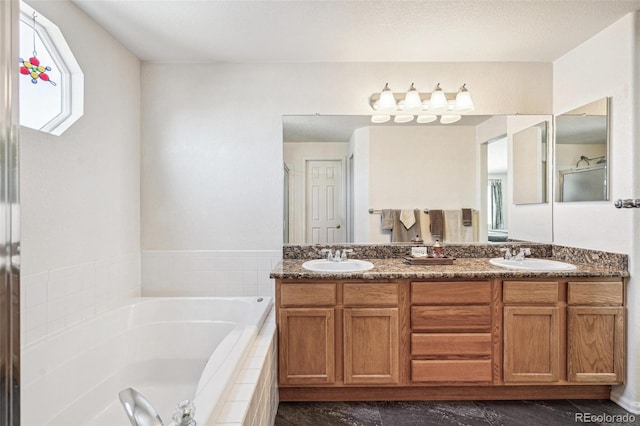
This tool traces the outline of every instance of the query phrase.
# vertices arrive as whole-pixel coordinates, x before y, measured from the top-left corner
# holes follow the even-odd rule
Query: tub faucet
[[[132,388],[127,388],[119,392],[119,398],[128,416],[132,426],[163,426],[163,422],[158,414],[151,404],[143,395]]]
[[[164,426],[163,421],[151,404],[143,395],[132,388],[127,388],[119,392],[119,398],[126,412],[132,426]],[[188,400],[184,400],[178,404],[173,416],[173,426],[196,426],[196,422],[194,418],[195,412],[195,407],[192,401]]]

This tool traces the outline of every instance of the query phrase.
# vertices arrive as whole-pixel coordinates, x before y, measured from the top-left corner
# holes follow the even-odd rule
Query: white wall
[[[477,114],[524,113],[542,113],[550,111],[551,64],[530,63],[341,63],[337,64],[190,64],[187,70],[184,64],[143,64],[142,87],[143,116],[142,225],[142,248],[149,250],[205,250],[280,249],[282,241],[282,114],[369,114],[368,97],[387,83],[401,91],[413,81],[420,87],[428,87],[439,81],[444,89],[455,91],[463,81],[472,90]]]
[[[476,208],[475,155],[475,127],[463,126],[411,126],[403,127],[377,126],[369,129],[369,193],[370,207],[376,209],[446,209],[455,210],[463,208]],[[379,214],[370,215],[369,242],[390,242],[390,233],[381,230]]]
[[[554,62],[553,89],[553,114],[560,114],[606,96],[611,96],[610,165],[610,200],[640,197],[640,188],[638,174],[640,170],[640,156],[637,139],[639,135],[637,106],[640,99],[637,82],[640,77],[638,64],[640,33],[637,14],[631,13]],[[640,270],[640,243],[639,232],[640,216],[637,209],[614,209],[612,201],[602,202],[554,203],[554,243],[630,254],[629,268],[631,276],[627,286],[627,384],[613,390],[613,397],[629,410],[640,413],[640,367],[637,361],[640,356],[640,311],[640,294],[637,289],[637,274]]]
[[[84,116],[59,137],[21,128],[20,146],[22,229],[23,344],[28,344],[53,332],[107,309],[118,301],[140,292],[140,186],[140,61],[69,1],[44,1],[27,1],[34,8],[59,26],[85,75]]]

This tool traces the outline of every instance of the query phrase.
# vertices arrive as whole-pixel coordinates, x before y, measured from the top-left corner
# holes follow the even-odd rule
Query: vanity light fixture
[[[370,98],[370,106],[378,113],[372,115],[371,122],[376,123],[384,123],[390,120],[393,114],[395,123],[405,123],[413,121],[414,115],[418,116],[417,122],[422,124],[431,122],[436,120],[438,115],[442,116],[439,123],[448,124],[461,120],[461,114],[474,111],[474,105],[470,93],[466,87],[466,83],[462,85],[457,93],[445,93],[438,82],[432,93],[419,93],[413,82],[402,98],[402,94],[394,94],[387,83],[379,94],[373,94]]]

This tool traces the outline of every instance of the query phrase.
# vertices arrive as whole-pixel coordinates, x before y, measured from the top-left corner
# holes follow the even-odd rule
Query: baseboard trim
[[[393,401],[464,400],[505,400],[582,399],[610,399],[611,387],[607,385],[587,386],[563,386],[475,386],[471,387],[461,386],[405,387],[279,387],[280,401],[286,402],[305,401],[371,401],[382,400]]]
[[[635,401],[630,399],[619,393],[614,390],[611,393],[611,400],[626,410],[636,415],[640,414],[640,401]]]

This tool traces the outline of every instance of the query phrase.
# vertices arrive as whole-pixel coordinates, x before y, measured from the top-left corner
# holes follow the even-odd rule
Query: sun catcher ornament
[[[53,69],[48,66],[42,66],[37,58],[37,54],[35,42],[36,34],[36,15],[34,11],[33,16],[33,56],[26,60],[19,58],[20,65],[20,73],[30,77],[33,84],[37,84],[38,80],[46,81],[55,86],[55,82],[51,81],[47,71],[51,71]]]

